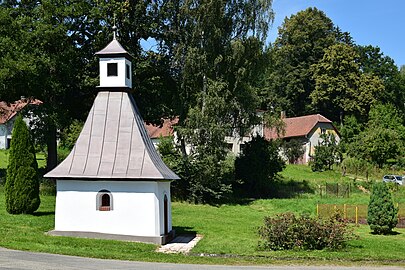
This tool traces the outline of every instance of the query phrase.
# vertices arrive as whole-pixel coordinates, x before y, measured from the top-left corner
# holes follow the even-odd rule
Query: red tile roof
[[[177,124],[178,122],[178,118],[176,118],[172,120],[169,119],[165,119],[162,125],[163,126],[155,126],[151,124],[146,124],[145,122],[145,127],[147,131],[149,136],[151,139],[158,138],[161,136],[164,137],[172,136],[173,134],[173,126]]]
[[[42,101],[35,99],[22,99],[12,103],[8,103],[1,101],[0,104],[0,124],[4,124],[12,118],[20,111],[26,106],[29,104],[38,105],[42,104]]]
[[[309,115],[297,117],[287,118],[283,119],[285,126],[285,133],[278,135],[274,128],[269,128],[265,127],[264,132],[264,137],[267,139],[285,138],[296,137],[300,137],[308,135],[317,123],[333,123],[329,119],[319,114],[315,114],[313,115]]]

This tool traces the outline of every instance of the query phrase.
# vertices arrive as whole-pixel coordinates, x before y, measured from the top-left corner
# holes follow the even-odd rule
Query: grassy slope
[[[258,251],[256,248],[258,240],[256,230],[265,215],[272,215],[288,211],[296,213],[306,213],[314,215],[317,203],[368,203],[368,195],[360,192],[354,193],[350,199],[338,198],[320,198],[314,194],[306,194],[296,199],[284,199],[258,200],[245,205],[223,205],[219,206],[195,205],[177,202],[173,202],[173,224],[178,232],[195,232],[205,236],[193,250],[193,254],[231,254],[237,256],[230,258],[219,258],[192,256],[159,254],[155,252],[156,246],[147,244],[100,240],[82,239],[63,237],[52,237],[44,233],[54,228],[54,196],[42,196],[41,208],[36,216],[22,215],[15,216],[7,214],[4,208],[4,193],[0,187],[0,246],[17,249],[91,257],[134,260],[169,262],[198,263],[251,264],[266,264],[281,261],[285,263],[290,259],[294,262],[315,263],[336,262],[336,260],[353,261],[360,261],[362,264],[369,260],[376,260],[385,263],[405,264],[403,254],[405,247],[405,229],[396,229],[397,235],[383,236],[371,235],[368,226],[361,226],[356,228],[356,233],[360,235],[360,239],[351,241],[347,249],[339,252],[329,251]],[[311,175],[307,167],[295,166],[288,166],[287,170],[283,173],[286,178],[293,178],[299,180],[306,180],[315,185],[330,177],[339,177],[330,172]]]

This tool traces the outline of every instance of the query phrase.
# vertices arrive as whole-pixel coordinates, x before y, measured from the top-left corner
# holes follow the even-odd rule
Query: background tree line
[[[83,121],[96,94],[95,87],[98,83],[98,63],[94,53],[105,46],[111,39],[111,26],[115,23],[119,30],[119,41],[133,56],[133,94],[147,123],[161,124],[163,118],[180,118],[176,128],[179,144],[174,148],[162,143],[161,150],[166,160],[183,179],[173,184],[179,197],[199,202],[218,201],[232,194],[237,186],[250,181],[235,173],[235,158],[228,155],[224,137],[233,132],[243,133],[259,122],[255,110],[260,109],[267,111],[265,118],[269,124],[277,123],[277,113],[283,110],[290,116],[320,113],[341,125],[345,152],[354,156],[359,153],[365,153],[361,148],[365,137],[373,142],[370,125],[380,125],[370,112],[377,114],[387,111],[396,112],[398,124],[393,125],[398,131],[381,134],[372,135],[383,138],[397,138],[398,145],[404,145],[400,127],[404,125],[405,72],[399,70],[392,59],[384,55],[377,47],[356,45],[349,33],[341,31],[321,10],[310,8],[285,19],[274,44],[266,44],[266,35],[274,17],[271,0],[222,0],[218,1],[198,0],[123,0],[102,1],[84,0],[65,1],[61,0],[22,1],[4,0],[0,9],[0,100],[13,101],[23,96],[38,98],[45,103],[36,109],[37,118],[35,139],[37,144],[45,146],[48,153],[48,170],[56,165],[58,131],[68,130],[74,119]],[[270,182],[283,166],[280,162],[266,179]],[[141,40],[152,40],[153,49],[147,50],[141,46]],[[372,160],[373,156],[370,151],[363,159]],[[186,151],[186,145],[193,145],[191,151]]]

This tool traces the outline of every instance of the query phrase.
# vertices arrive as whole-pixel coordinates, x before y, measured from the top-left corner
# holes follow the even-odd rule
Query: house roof
[[[172,120],[168,119],[164,119],[163,124],[159,126],[157,126],[150,124],[146,124],[145,122],[145,127],[150,138],[153,139],[159,138],[160,136],[165,137],[172,136],[174,131],[173,126],[177,124],[179,119],[177,118],[176,118]]]
[[[114,38],[106,47],[99,51],[95,53],[96,55],[101,56],[123,56],[128,58],[132,58],[132,57],[122,46],[118,41],[118,40]]]
[[[87,119],[75,145],[68,157],[54,169],[44,176],[49,178],[91,180],[174,180],[180,178],[165,165],[148,135],[136,104],[132,96],[125,92],[114,92],[102,91],[98,93]]]
[[[319,114],[312,114],[314,115],[299,116],[301,117],[284,118],[283,120],[284,124],[285,132],[284,134],[277,134],[275,128],[271,128],[265,127],[264,130],[264,137],[267,139],[285,138],[298,137],[302,137],[308,135],[312,130],[316,124],[321,123],[329,123],[333,125],[332,121],[323,116]]]
[[[37,99],[28,99],[24,98],[13,103],[9,103],[2,101],[0,103],[0,124],[4,124],[14,117],[16,114],[28,105],[39,105],[43,102]]]

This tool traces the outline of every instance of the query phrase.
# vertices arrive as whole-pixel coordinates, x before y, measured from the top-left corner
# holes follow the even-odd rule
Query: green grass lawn
[[[256,233],[257,229],[261,224],[264,216],[269,215],[274,215],[285,212],[302,213],[316,215],[316,204],[368,204],[369,194],[358,191],[351,194],[351,198],[321,197],[315,193],[301,195],[297,198],[256,200],[245,204],[231,204],[216,206],[191,204],[179,202],[173,202],[172,207],[174,229],[179,233],[192,232],[202,234],[203,238],[193,250],[191,255],[163,254],[155,252],[157,246],[148,244],[103,240],[50,236],[45,233],[54,228],[54,196],[41,196],[41,206],[36,215],[11,215],[6,212],[4,206],[4,192],[0,186],[0,246],[15,249],[91,257],[146,261],[192,263],[215,264],[289,264],[293,263],[316,264],[364,264],[371,263],[405,265],[405,261],[403,253],[405,249],[405,229],[395,229],[396,235],[382,236],[372,235],[368,226],[362,225],[354,228],[360,239],[350,241],[348,247],[341,251],[261,251],[257,249],[258,237]],[[307,167],[299,166],[289,166],[283,173],[285,178],[300,181],[308,181],[312,186],[334,177],[340,177],[338,173],[331,172],[311,174]],[[398,197],[403,197],[405,187],[396,192]],[[216,257],[208,256],[199,256],[203,254],[216,254]]]
[[[0,150],[0,169],[5,169],[7,168],[8,160],[8,155],[9,151],[7,150]],[[38,153],[37,152],[36,157],[38,163],[38,167],[40,168],[44,168],[46,165],[46,158],[44,153]]]

